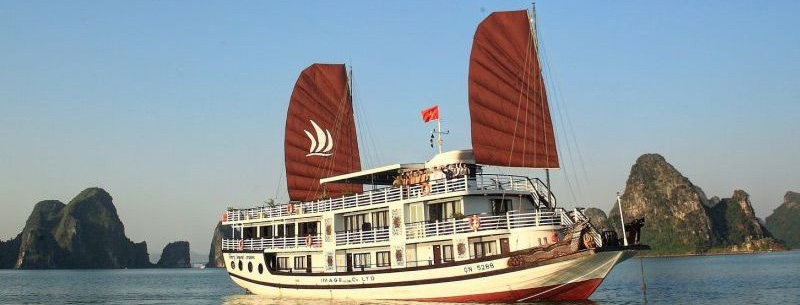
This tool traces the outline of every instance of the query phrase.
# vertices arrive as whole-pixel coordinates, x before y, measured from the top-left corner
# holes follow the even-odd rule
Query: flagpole
[[[438,117],[437,119],[438,137],[438,142],[437,140],[438,146],[438,151],[440,155],[442,152],[442,148],[443,142],[442,138],[441,121]]]

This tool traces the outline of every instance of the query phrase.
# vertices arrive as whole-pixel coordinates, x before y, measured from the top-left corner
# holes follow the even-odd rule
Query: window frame
[[[290,258],[288,257],[277,257],[276,260],[276,269],[279,270],[291,270],[291,269],[288,264],[289,263],[288,259]]]
[[[442,250],[442,261],[445,262],[451,262],[455,261],[455,259],[453,249],[453,245],[442,245],[441,252]]]
[[[481,241],[473,243],[473,250],[474,258],[478,258],[496,255],[497,253],[495,248],[497,241]]]
[[[499,216],[507,214],[511,209],[513,207],[513,203],[512,199],[491,199],[490,201],[491,207],[491,211],[493,216]],[[497,204],[501,204],[499,206],[495,205]]]
[[[390,251],[379,251],[377,252],[376,253],[376,262],[375,266],[378,267],[390,267],[391,265],[391,260]]]
[[[305,270],[307,266],[306,265],[306,256],[296,256],[292,257],[294,258],[293,266],[294,270]],[[298,263],[299,261],[299,265]]]
[[[369,268],[371,264],[370,260],[371,256],[369,252],[364,252],[366,253],[353,253],[352,257],[353,263],[353,268]]]

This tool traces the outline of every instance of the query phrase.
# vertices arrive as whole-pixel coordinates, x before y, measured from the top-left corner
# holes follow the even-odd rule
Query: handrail
[[[478,174],[473,177],[465,176],[448,179],[440,179],[421,184],[406,186],[389,187],[341,197],[324,199],[316,201],[291,204],[291,203],[274,206],[265,206],[246,209],[232,209],[225,212],[223,221],[239,221],[255,219],[259,219],[324,212],[364,206],[373,205],[413,198],[417,198],[464,191],[468,190],[483,191],[518,191],[529,192],[533,194],[550,194],[545,185],[538,179],[531,180],[530,178],[523,176],[495,174]]]
[[[557,226],[561,225],[561,220],[559,216],[556,212],[535,212],[533,213],[510,213],[503,215],[478,217],[479,225],[474,225],[475,221],[470,221],[471,217],[460,219],[451,218],[440,222],[424,222],[406,223],[406,239],[418,239],[422,238],[463,233],[493,230],[504,230],[525,227],[548,226]]]
[[[371,230],[367,230],[344,232],[335,232],[337,246],[346,245],[357,244],[372,243],[389,241],[389,227],[385,228],[378,228]]]
[[[312,237],[310,245],[306,243],[306,237],[302,236],[292,237],[264,238],[248,239],[222,239],[222,250],[254,250],[277,249],[317,248],[321,248],[322,242],[320,235],[314,235]]]

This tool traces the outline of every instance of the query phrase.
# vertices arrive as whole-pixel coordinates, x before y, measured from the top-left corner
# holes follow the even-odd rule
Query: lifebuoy
[[[307,247],[311,247],[312,243],[312,237],[309,233],[305,238],[305,243]]]
[[[593,236],[588,232],[585,232],[583,238],[583,242],[586,249],[591,249],[595,248],[595,244]]]
[[[289,214],[293,214],[294,212],[294,205],[292,204],[287,204],[287,213]]]
[[[480,225],[480,218],[476,215],[471,216],[468,221],[469,227],[473,229],[473,231],[477,231],[479,229]]]
[[[426,195],[430,194],[431,190],[430,184],[426,183],[422,183],[424,184],[421,184],[421,193],[422,195]]]
[[[239,240],[238,247],[239,250],[243,250],[244,248],[244,240],[242,239],[243,240]]]
[[[226,212],[224,213],[223,213],[222,217],[222,221],[225,222],[229,221],[228,220],[228,213]]]

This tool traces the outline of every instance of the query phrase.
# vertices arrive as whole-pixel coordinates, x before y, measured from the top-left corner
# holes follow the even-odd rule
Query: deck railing
[[[311,236],[311,241],[309,244],[306,237],[299,236],[295,237],[260,238],[250,239],[222,239],[222,250],[254,250],[277,249],[293,249],[316,248],[321,248],[321,239],[319,235]]]
[[[347,232],[336,232],[336,245],[339,246],[343,245],[360,244],[370,243],[381,242],[389,241],[389,228],[377,228],[379,229],[357,231]]]
[[[549,192],[545,185],[538,179],[532,179],[522,176],[491,174],[479,174],[472,177],[465,176],[456,178],[435,180],[427,183],[407,186],[388,187],[356,194],[308,202],[267,206],[245,209],[235,209],[229,210],[224,214],[223,221],[238,221],[278,217],[301,214],[324,212],[379,204],[407,199],[421,198],[430,196],[467,191],[517,191],[528,192],[538,195],[533,197],[537,202],[541,200],[552,200],[553,196]]]
[[[505,215],[477,217],[479,225],[475,225],[475,221],[468,217],[461,219],[454,218],[438,222],[428,222],[406,223],[406,239],[418,239],[422,238],[472,232],[541,226],[557,226],[561,224],[560,215],[556,212],[535,212],[533,213],[509,213]]]

